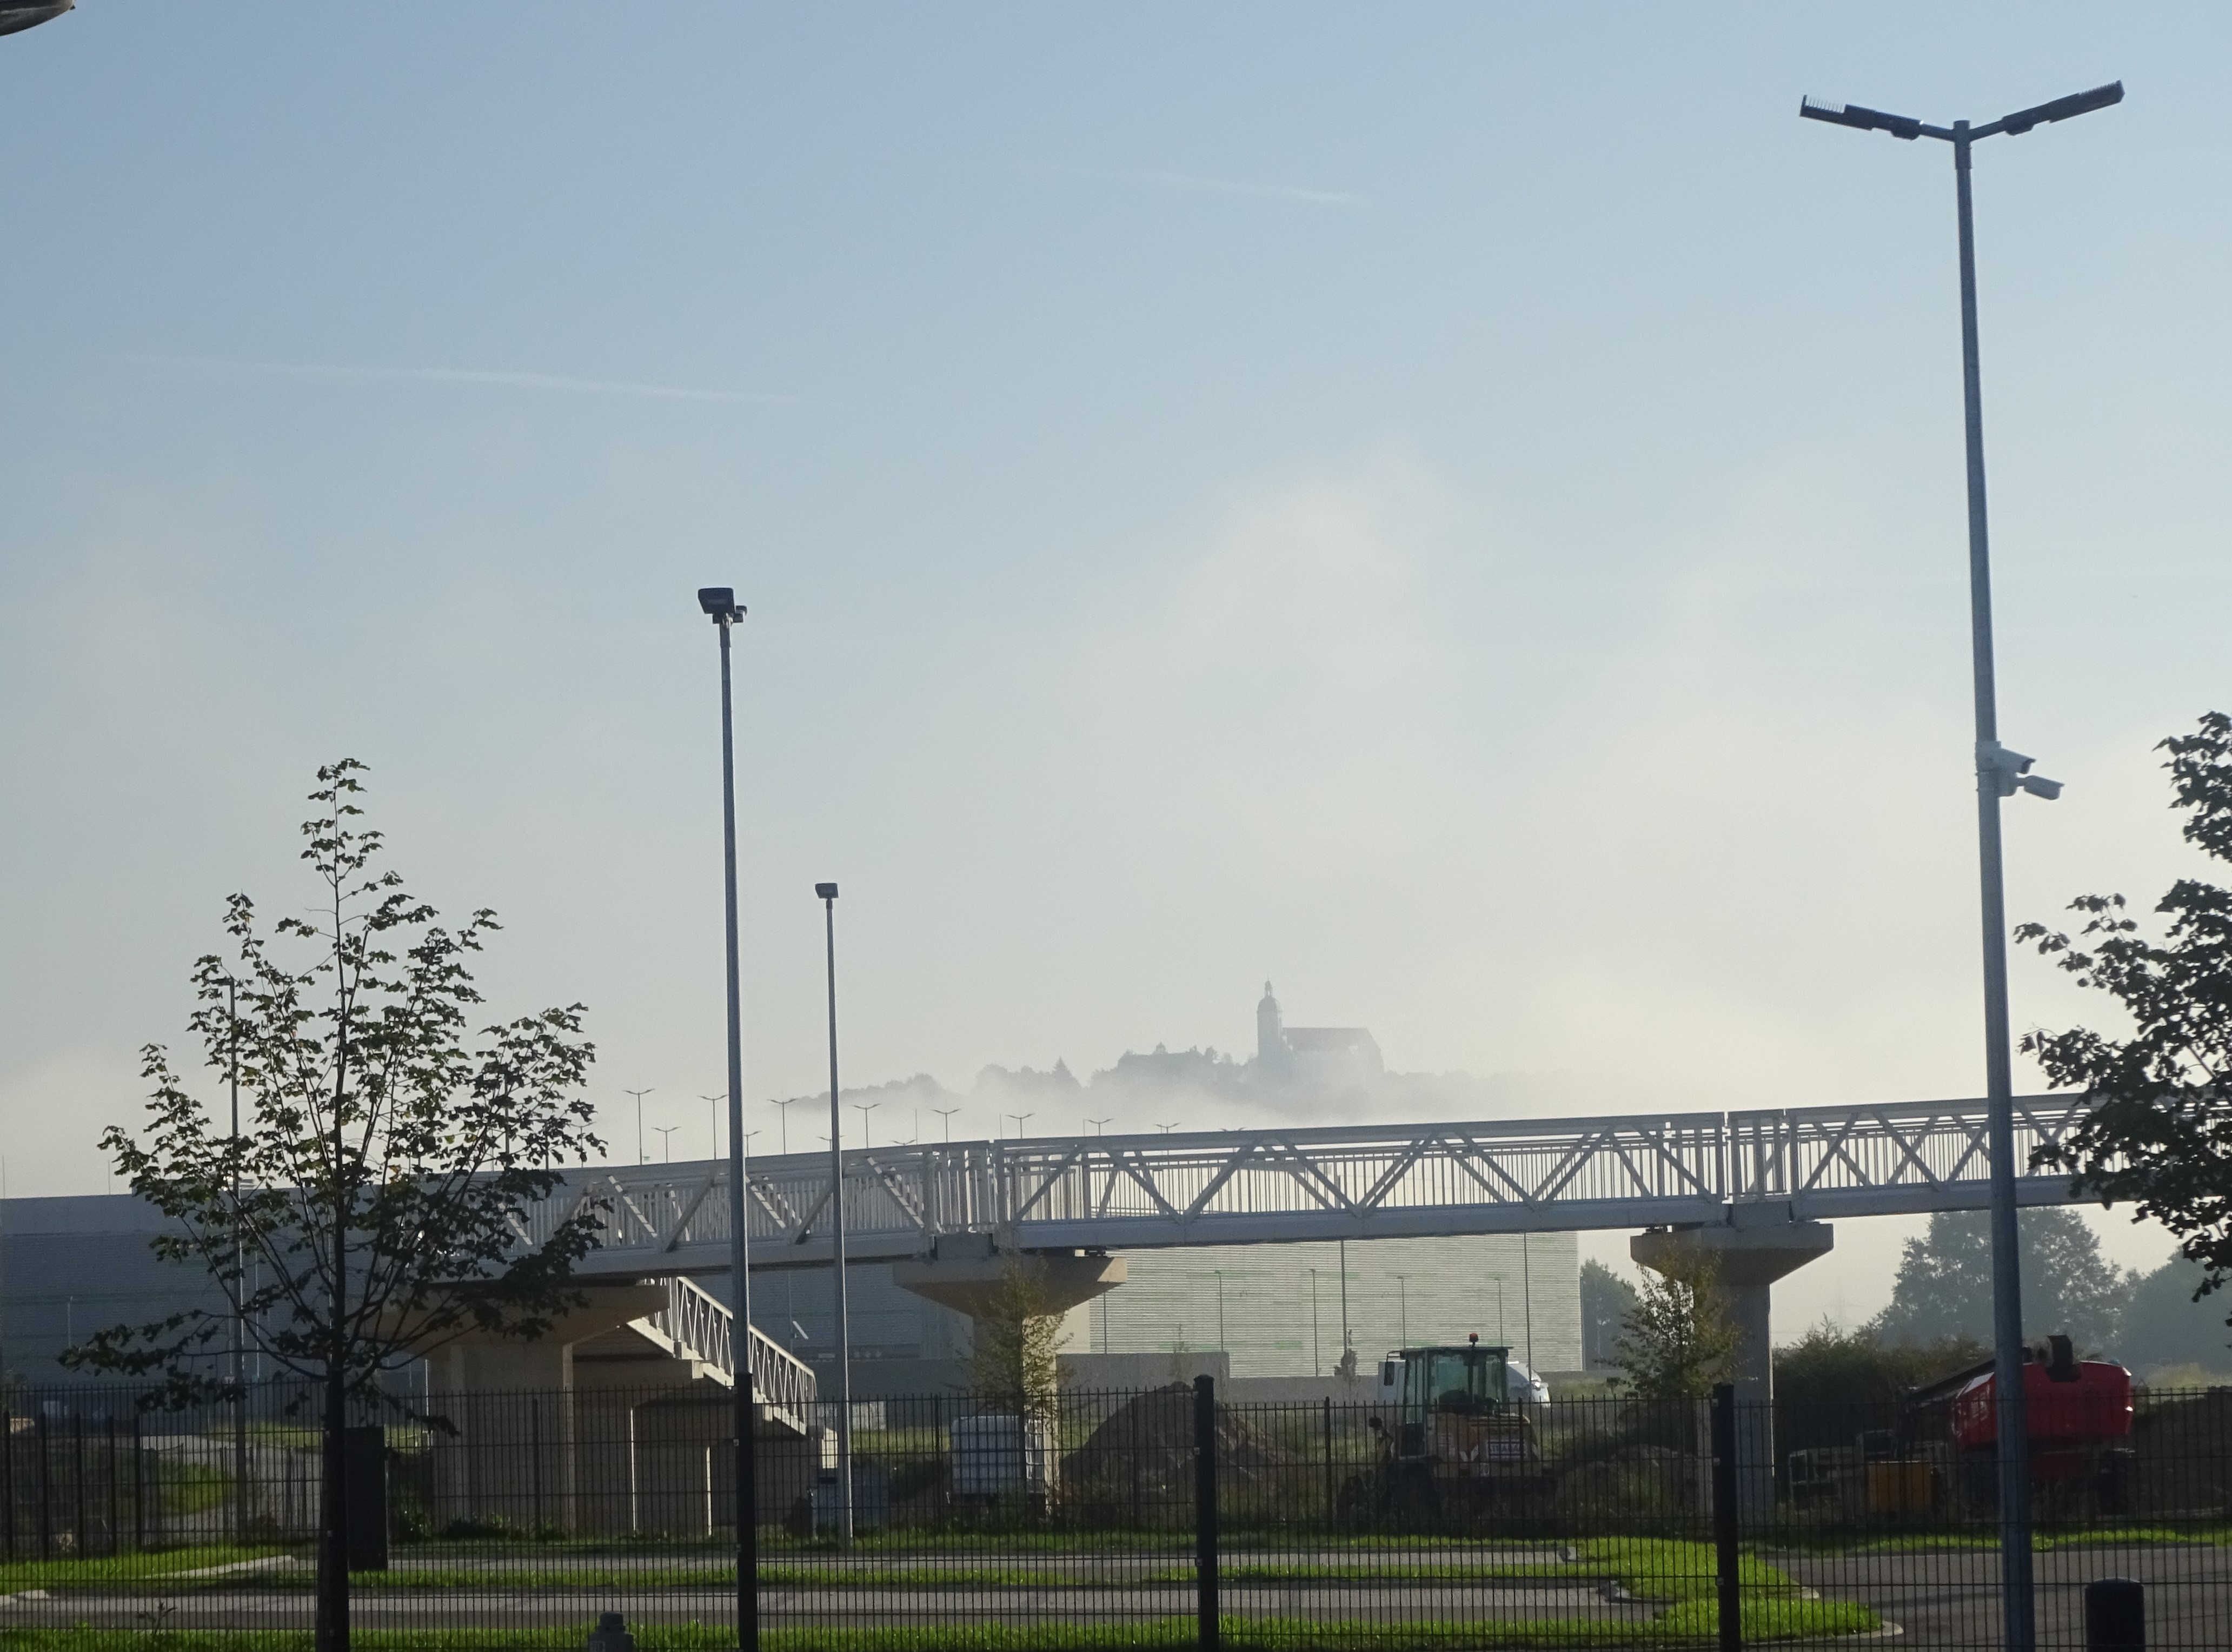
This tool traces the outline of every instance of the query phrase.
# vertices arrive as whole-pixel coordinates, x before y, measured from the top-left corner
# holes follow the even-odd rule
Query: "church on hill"
[[[1384,1076],[1385,1067],[1380,1050],[1369,1030],[1359,1027],[1287,1027],[1269,980],[1256,1010],[1257,1051],[1254,1071],[1259,1083],[1332,1089],[1373,1085]]]

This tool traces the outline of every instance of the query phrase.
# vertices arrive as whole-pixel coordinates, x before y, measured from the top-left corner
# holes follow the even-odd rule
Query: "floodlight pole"
[[[850,1341],[846,1252],[845,1213],[834,933],[834,907],[839,887],[833,881],[815,885],[816,894],[824,900],[830,1084],[830,1202],[833,1240],[833,1272],[837,1340],[838,1408],[837,1416],[838,1538],[840,1547],[851,1548],[854,1538],[853,1522]]]
[[[1971,148],[1976,140],[2004,133],[2016,135],[2122,101],[2121,81],[2027,109],[1976,128],[1963,120],[1947,128],[1860,107],[1801,103],[1801,116],[1912,140],[1924,136],[1948,142],[1953,150],[1956,191],[1978,835],[1986,1044],[1995,1356],[1995,1432],[2004,1646],[2010,1652],[2035,1652],[2035,1628],[2031,1521],[2028,1498],[2028,1434],[2016,1195],[2001,800],[2019,789],[2051,799],[2060,790],[2053,782],[2022,778],[2031,761],[2001,746],[1997,733],[1971,185]]]
[[[247,1396],[244,1380],[244,1317],[241,1304],[245,1293],[243,1226],[240,1217],[239,1028],[237,1013],[237,983],[227,979],[228,1053],[227,1072],[230,1120],[232,1239],[230,1260],[233,1270],[233,1306],[230,1327],[230,1381],[233,1392],[234,1542],[245,1546],[251,1521],[250,1490],[248,1479]]]
[[[1977,808],[1988,1096],[1997,1475],[2001,1532],[2004,1644],[2013,1652],[2030,1652],[2035,1643],[2034,1608],[2018,1211],[2016,1200],[2006,923],[1999,771],[1984,758],[1996,745],[1996,699],[1981,401],[1981,381],[1973,226],[1969,124],[1961,120],[1952,128],[1957,201]]]
[[[759,1643],[759,1597],[756,1562],[756,1395],[752,1364],[752,1326],[746,1187],[748,1170],[743,1124],[730,634],[732,625],[745,615],[729,589],[700,589],[698,600],[718,631],[721,685],[725,940],[726,1046],[730,1132],[727,1180],[732,1304],[730,1343],[736,1542],[736,1634],[741,1652],[755,1652]]]

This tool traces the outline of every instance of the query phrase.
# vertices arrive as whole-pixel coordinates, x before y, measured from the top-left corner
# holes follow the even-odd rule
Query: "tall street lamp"
[[[828,1044],[830,1082],[830,1162],[838,1399],[837,1432],[838,1534],[840,1546],[850,1548],[853,1539],[851,1424],[849,1324],[846,1270],[846,1230],[834,935],[834,905],[839,892],[836,882],[816,883],[814,894],[824,901],[828,1018]]]
[[[697,592],[701,608],[718,631],[721,695],[725,929],[726,1043],[729,1122],[728,1197],[733,1307],[730,1333],[736,1547],[736,1610],[738,1645],[745,1652],[754,1652],[758,1644],[758,1592],[756,1571],[756,1407],[751,1356],[751,1311],[746,1193],[746,1134],[743,1124],[730,646],[731,627],[746,615],[730,588],[703,588]]]
[[[2033,760],[2001,745],[1997,736],[1971,194],[1971,146],[1978,140],[2004,133],[2011,136],[2118,103],[2125,91],[2119,81],[2025,109],[1977,127],[1963,120],[1947,128],[1859,106],[1801,101],[1801,117],[1914,140],[1926,136],[1951,145],[1956,183],[1959,284],[1962,321],[1968,524],[1988,1091],[2003,1639],[2010,1652],[2031,1652],[2035,1644],[2015,1180],[2000,802],[2019,790],[2049,800],[2060,794],[2060,784],[2028,773]]]
[[[645,1125],[642,1097],[654,1090],[656,1087],[646,1087],[640,1089],[624,1089],[623,1093],[630,1095],[635,1102],[639,1164],[648,1163],[647,1155],[645,1150]]]

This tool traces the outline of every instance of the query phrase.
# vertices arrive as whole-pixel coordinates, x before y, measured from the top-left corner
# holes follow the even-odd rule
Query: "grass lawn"
[[[1392,1625],[1294,1619],[1223,1619],[1222,1644],[1243,1652],[1411,1652],[1630,1646],[1638,1648],[1709,1645],[1715,1642],[1716,1619],[1709,1601],[1679,1607],[1650,1623],[1616,1623],[1580,1619]],[[766,1652],[1116,1652],[1119,1649],[1180,1649],[1197,1645],[1197,1625],[1190,1616],[1132,1623],[1090,1626],[918,1626],[871,1629],[775,1629],[760,1636]],[[63,1629],[0,1629],[0,1652],[313,1652],[308,1632]],[[351,1644],[367,1652],[579,1652],[593,1623],[586,1617],[580,1626],[538,1629],[354,1630]],[[1874,1613],[1843,1603],[1779,1602],[1744,1612],[1744,1633],[1751,1640],[1851,1634],[1879,1627]],[[735,1646],[734,1630],[722,1625],[632,1626],[640,1652],[722,1652]]]

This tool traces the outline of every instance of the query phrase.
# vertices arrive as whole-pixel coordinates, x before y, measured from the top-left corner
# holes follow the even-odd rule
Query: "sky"
[[[2151,896],[2189,868],[2151,745],[2222,704],[2228,426],[2228,134],[2213,115],[2232,18],[2215,5],[978,6],[505,3],[366,10],[92,0],[0,49],[0,1120],[11,1193],[100,1191],[99,1130],[137,1114],[140,1045],[178,1039],[227,893],[307,901],[294,829],[320,762],[361,758],[398,866],[445,911],[495,907],[507,927],[480,973],[495,1011],[586,1002],[607,1138],[633,1158],[633,1102],[693,1154],[723,1076],[717,662],[696,587],[736,589],[743,982],[752,1128],[825,1082],[819,880],[836,879],[847,1083],[927,1074],[964,1094],[986,1063],[1104,1069],[1127,1048],[1248,1047],[1266,977],[1295,1023],[1368,1025],[1397,1070],[1475,1074],[1531,1111],[1646,1112],[1976,1095],[1982,1083],[1952,181],[1948,150],[1798,120],[1801,94],[1977,121],[2120,76],[2122,107],[1979,147],[1976,181],[2003,735],[2069,790],[2008,806],[2009,914],[2046,920],[2087,889]],[[1778,1297],[1778,1330],[1874,1311],[1910,1222],[1871,1222]],[[2112,1024],[2035,958],[2016,959],[2015,1025]],[[2112,1217],[2101,1229],[2119,1260],[2152,1264],[2169,1242]]]

